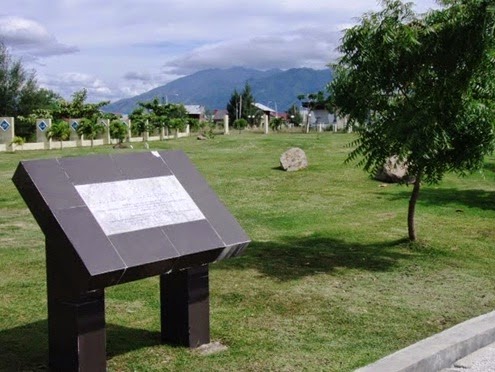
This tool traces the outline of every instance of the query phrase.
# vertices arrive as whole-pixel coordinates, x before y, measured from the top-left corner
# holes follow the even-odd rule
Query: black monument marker
[[[179,151],[161,151],[126,154],[22,161],[14,174],[13,181],[43,231],[46,241],[47,286],[49,337],[49,366],[56,370],[101,371],[106,369],[104,288],[110,286],[160,274],[162,341],[194,348],[209,342],[209,306],[208,263],[240,254],[249,243],[249,239],[237,222],[218,199],[184,153]]]

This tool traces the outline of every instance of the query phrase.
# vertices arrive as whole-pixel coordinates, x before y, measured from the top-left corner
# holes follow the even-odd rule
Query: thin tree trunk
[[[409,201],[408,216],[408,233],[410,241],[416,241],[415,218],[415,210],[417,201],[419,197],[419,194],[421,182],[421,170],[416,176],[416,178],[411,196]]]

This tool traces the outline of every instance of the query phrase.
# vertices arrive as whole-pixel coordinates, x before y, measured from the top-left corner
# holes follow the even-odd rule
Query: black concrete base
[[[54,266],[50,256],[49,249],[47,249],[47,276],[48,310],[49,365],[51,371],[97,371],[106,371],[106,343],[105,320],[104,289],[83,293],[79,293],[68,286],[68,282]]]
[[[162,342],[177,345],[195,348],[210,342],[209,323],[209,295],[208,266],[206,265],[159,276],[160,277],[161,311],[161,334]]]

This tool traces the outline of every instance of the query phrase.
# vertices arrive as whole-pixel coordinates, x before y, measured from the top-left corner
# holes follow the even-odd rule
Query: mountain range
[[[318,70],[307,68],[296,68],[287,70],[273,69],[265,71],[240,67],[234,67],[227,69],[207,69],[185,76],[136,96],[119,100],[104,107],[103,111],[125,114],[131,113],[137,106],[139,102],[146,102],[156,98],[163,102],[176,103],[181,103],[185,105],[204,105],[208,110],[225,109],[234,90],[241,92],[247,82],[251,87],[255,101],[276,109],[280,112],[286,111],[293,104],[298,104],[297,95],[313,93],[323,90],[333,77],[330,69]]]

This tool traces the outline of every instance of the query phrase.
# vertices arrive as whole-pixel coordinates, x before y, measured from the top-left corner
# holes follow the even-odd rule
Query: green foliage
[[[10,56],[6,47],[1,42],[0,45],[0,115],[5,116],[16,116],[20,114],[28,114],[24,112],[20,112],[19,102],[27,95],[29,95],[36,91],[37,88],[34,74],[26,71],[22,65],[20,60],[15,60]]]
[[[251,86],[247,82],[242,92],[238,93],[235,89],[227,105],[227,109],[229,117],[229,120],[232,124],[235,120],[243,118],[247,120],[249,116],[254,116],[256,112],[256,108],[252,105],[256,102],[252,94]]]
[[[146,112],[145,113],[145,108],[141,106],[135,109],[129,116],[131,120],[132,124],[131,129],[133,135],[139,135],[139,136],[153,128],[153,126],[149,124],[149,119],[150,115]]]
[[[10,144],[12,145],[12,144],[16,145],[21,146],[25,143],[25,139],[22,137],[18,136],[14,136],[14,137]]]
[[[54,120],[51,125],[48,129],[46,133],[47,138],[49,139],[56,140],[60,141],[60,147],[62,150],[62,141],[67,141],[70,137],[71,130],[69,126],[69,123],[63,120]]]
[[[111,121],[114,120],[121,118],[121,115],[118,115],[114,113],[101,112],[101,118],[103,119],[107,119]]]
[[[214,130],[216,126],[215,122],[212,120],[200,120],[188,118],[187,122],[190,126],[191,131],[199,132],[209,139],[213,139],[215,137]],[[212,116],[207,116],[210,117]]]
[[[111,138],[119,140],[119,144],[123,143],[126,138],[128,134],[128,129],[126,125],[122,122],[122,120],[117,119],[110,122],[109,130]]]
[[[186,118],[182,118],[178,117],[180,118],[173,118],[169,120],[169,128],[174,129],[177,137],[179,131],[184,131],[186,127],[187,123],[187,119]]]
[[[206,127],[207,126],[207,122],[203,120],[201,121],[197,119],[193,118],[189,118],[186,120],[186,124],[190,126],[190,130],[195,132],[200,130]]]
[[[242,118],[235,120],[233,123],[233,128],[238,129],[239,131],[239,133],[248,126],[248,124],[247,120],[246,120]]]
[[[27,138],[34,137],[36,130],[32,120],[27,119],[35,110],[46,109],[52,109],[59,96],[50,90],[38,87],[34,73],[26,71],[20,60],[16,60],[11,57],[5,45],[0,42],[0,116],[9,116],[16,117],[16,133],[20,136]]]
[[[317,93],[303,94],[298,95],[298,99],[300,100],[302,105],[307,109],[309,114],[317,108],[326,108],[329,112],[333,112],[334,110],[330,102],[330,98],[325,96],[325,93],[322,91],[318,91]],[[308,114],[306,122],[306,132],[309,132],[310,120]],[[301,120],[302,123],[302,117]]]
[[[288,118],[292,124],[293,123],[296,126],[300,126],[302,123],[302,116],[300,113],[299,107],[295,104],[291,106],[287,112]]]
[[[182,104],[175,104],[171,103],[163,104],[159,102],[158,97],[149,102],[140,102],[139,106],[147,111],[138,112],[139,115],[147,117],[151,126],[158,128],[164,128],[179,130],[184,130],[188,116],[187,110],[185,108]]]
[[[178,141],[158,141],[151,144],[155,150],[183,150],[252,240],[242,256],[211,264],[209,270],[211,314],[211,338],[229,346],[228,351],[208,356],[158,342],[160,330],[158,276],[105,288],[105,317],[107,325],[108,371],[313,371],[346,372],[351,371],[470,318],[492,311],[495,307],[493,266],[495,261],[493,221],[495,217],[495,156],[487,157],[485,177],[475,174],[460,178],[448,173],[441,185],[423,188],[421,232],[427,238],[413,245],[403,240],[402,210],[408,207],[404,187],[379,187],[360,170],[343,164],[348,151],[344,146],[354,138],[354,134],[335,135],[323,133],[316,142],[316,133],[264,136],[254,133],[242,133],[199,142],[194,136]],[[10,178],[21,160],[60,156],[86,156],[92,154],[116,154],[108,145],[93,148],[68,148],[63,151],[25,151],[0,157],[2,201],[0,207],[0,371],[37,371],[47,369],[46,275],[44,237]],[[289,173],[276,170],[280,154],[290,147],[301,147],[311,161],[306,171]],[[137,142],[126,153],[145,150],[144,143]]]
[[[85,118],[95,120],[102,117],[103,115],[100,110],[103,106],[107,105],[110,101],[103,101],[96,103],[86,103],[87,97],[87,89],[83,89],[72,94],[72,101],[68,101],[60,99],[57,106],[53,112],[53,117],[57,119],[68,118]]]
[[[105,130],[105,126],[98,120],[94,120],[83,118],[79,123],[77,130],[78,135],[90,140],[91,142],[91,147],[93,147],[93,142],[96,137],[101,134]]]
[[[269,125],[271,129],[275,131],[279,131],[285,123],[285,120],[282,118],[280,117],[276,117],[271,119]]]
[[[349,117],[350,124],[356,124],[359,137],[355,142],[356,148],[349,156],[349,160],[361,159],[358,164],[371,173],[375,173],[390,155],[396,155],[408,164],[410,174],[416,178],[418,186],[411,197],[410,213],[414,214],[414,206],[420,182],[438,183],[446,172],[464,173],[479,169],[483,163],[484,156],[494,151],[495,93],[495,15],[491,1],[465,0],[443,1],[445,8],[432,11],[424,16],[415,15],[411,6],[395,0],[386,0],[382,11],[364,15],[360,24],[349,29],[344,36],[340,50],[343,56],[335,68],[336,77],[330,85],[332,98],[340,113]]]

